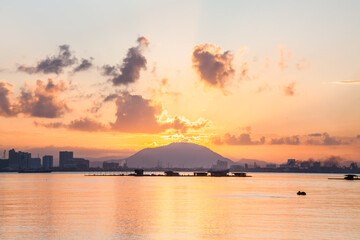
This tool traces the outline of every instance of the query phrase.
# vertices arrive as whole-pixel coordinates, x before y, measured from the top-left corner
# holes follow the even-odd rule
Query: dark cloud
[[[297,83],[293,82],[288,85],[283,87],[284,94],[287,96],[294,96],[295,92],[294,93],[295,84]]]
[[[226,133],[222,138],[218,137],[213,138],[213,143],[219,145],[223,144],[232,145],[257,145],[264,144],[265,142],[265,137],[261,137],[260,140],[256,141],[252,140],[250,134],[246,133],[243,133],[237,136],[238,135],[233,135],[229,133]]]
[[[144,48],[148,47],[149,41],[144,37],[137,38],[138,46],[129,48],[127,55],[123,60],[123,64],[120,66],[116,66],[104,65],[102,68],[102,74],[106,76],[110,76],[110,79],[114,86],[123,85],[127,85],[136,82],[140,77],[140,70],[146,70],[146,66],[147,62],[146,58],[142,54]]]
[[[19,103],[20,111],[26,115],[35,117],[52,118],[56,118],[61,116],[70,110],[64,101],[58,99],[59,94],[66,90],[66,85],[64,81],[60,81],[56,85],[52,79],[48,79],[47,84],[40,80],[37,80],[35,89],[23,88],[19,97]]]
[[[46,74],[53,73],[58,74],[62,73],[64,68],[68,67],[76,63],[77,61],[76,57],[71,54],[69,45],[60,45],[59,48],[59,52],[58,54],[54,56],[48,57],[45,59],[40,61],[33,67],[20,66],[18,67],[18,71],[22,71],[31,74],[38,73],[42,73]]]
[[[271,144],[281,144],[294,145],[298,145],[300,144],[300,140],[299,136],[293,136],[289,137],[286,137],[271,139]]]
[[[68,125],[69,130],[70,129],[82,131],[87,131],[91,132],[98,131],[105,131],[109,129],[103,124],[97,121],[86,117],[87,118],[83,118],[71,121]]]
[[[193,51],[192,58],[193,67],[200,76],[200,78],[204,81],[209,85],[213,87],[224,88],[227,82],[234,76],[235,72],[232,65],[233,55],[229,51],[223,52],[221,48],[212,44],[207,43],[205,44],[195,46]]]
[[[87,70],[93,66],[92,60],[94,59],[92,58],[88,59],[82,59],[80,63],[77,67],[74,68],[73,72],[78,72]]]
[[[322,133],[310,133],[312,134],[308,134],[308,136],[315,137],[321,137],[322,135]]]
[[[360,133],[359,136],[358,134],[356,138],[359,139],[360,139]]]
[[[107,96],[106,96],[104,100],[104,102],[112,101],[113,100],[117,98],[118,96],[118,94],[111,94]]]
[[[36,126],[40,126],[50,128],[63,128],[67,126],[61,122],[46,123],[42,123],[40,122],[34,121],[34,125]]]
[[[0,116],[10,117],[11,116],[15,116],[17,113],[15,109],[14,110],[15,106],[12,105],[10,101],[10,95],[12,92],[11,88],[12,90],[13,85],[9,83],[4,81],[0,81]]]

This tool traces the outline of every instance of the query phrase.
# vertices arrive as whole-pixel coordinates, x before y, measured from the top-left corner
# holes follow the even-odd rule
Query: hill
[[[126,160],[128,167],[150,168],[159,166],[162,167],[170,167],[174,168],[178,167],[185,168],[196,168],[200,167],[209,168],[218,160],[227,161],[229,166],[234,163],[231,160],[220,155],[214,152],[208,148],[203,146],[191,143],[173,143],[168,145],[159,147],[151,148],[146,148],[123,160]]]

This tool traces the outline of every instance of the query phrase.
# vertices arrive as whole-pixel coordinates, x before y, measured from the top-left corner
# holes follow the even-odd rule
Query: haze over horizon
[[[128,156],[144,148],[167,145],[173,142],[190,142],[205,146],[227,158],[234,159],[248,158],[280,163],[289,158],[303,159],[312,158],[320,159],[335,155],[347,160],[360,161],[360,155],[360,28],[359,1],[304,1],[300,2],[278,1],[268,2],[248,1],[229,1],[226,5],[216,1],[141,1],[121,2],[108,0],[99,2],[91,1],[64,1],[60,3],[36,1],[26,2],[2,1],[0,11],[0,27],[2,31],[0,63],[0,149],[34,150],[40,152],[76,149],[92,158],[115,155]]]

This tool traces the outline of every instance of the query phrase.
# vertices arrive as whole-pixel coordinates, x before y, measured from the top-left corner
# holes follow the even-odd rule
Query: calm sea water
[[[295,174],[253,173],[251,178],[154,177],[88,177],[79,173],[69,174],[53,173],[51,174],[0,174],[0,239],[358,239],[360,235],[360,181],[329,180],[326,178],[343,175],[325,174]],[[296,196],[298,190],[306,191],[308,196]]]

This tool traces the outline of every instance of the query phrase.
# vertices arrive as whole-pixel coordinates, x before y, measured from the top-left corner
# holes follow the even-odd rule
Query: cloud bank
[[[67,124],[64,124],[60,122],[48,123],[47,124],[35,122],[36,125],[51,128],[66,128],[70,130],[87,131],[91,132],[98,131],[126,132],[127,133],[147,133],[151,134],[164,132],[168,130],[173,130],[185,133],[191,129],[196,130],[208,127],[209,121],[201,118],[194,122],[189,121],[184,117],[176,116],[172,117],[168,116],[161,106],[153,103],[150,99],[146,99],[139,95],[134,95],[127,92],[109,95],[104,98],[104,102],[114,101],[116,106],[115,121],[104,124],[96,120],[91,119],[87,117],[75,120]]]
[[[230,145],[260,145],[265,143],[265,138],[264,136],[262,137],[258,140],[252,140],[250,134],[248,133],[243,133],[239,135],[234,135],[229,133],[225,133],[222,138],[218,136],[213,138],[212,141],[214,144],[219,145],[225,144]]]

